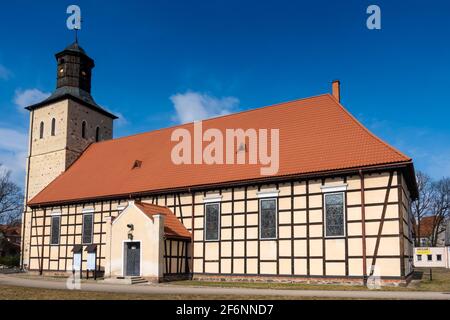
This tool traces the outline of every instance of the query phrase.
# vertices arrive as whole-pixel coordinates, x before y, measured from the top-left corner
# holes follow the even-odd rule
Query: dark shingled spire
[[[55,55],[57,62],[57,82],[56,89],[49,98],[35,105],[27,107],[28,110],[32,110],[51,103],[63,100],[67,98],[71,98],[92,108],[93,109],[110,117],[116,119],[117,117],[102,108],[96,103],[91,95],[91,86],[92,70],[95,66],[94,60],[89,57],[84,49],[76,41]]]

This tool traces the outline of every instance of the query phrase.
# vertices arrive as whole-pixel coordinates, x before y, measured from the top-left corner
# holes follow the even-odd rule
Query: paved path
[[[415,300],[419,299],[440,300],[450,300],[450,293],[433,292],[393,291],[353,291],[297,290],[263,289],[241,288],[196,287],[165,284],[145,285],[122,285],[88,282],[81,284],[81,290],[86,291],[147,294],[161,294],[178,295],[182,294],[191,295],[205,295],[205,298],[210,295],[222,295],[271,296],[309,297],[328,298],[344,298],[367,299],[388,299]],[[51,289],[67,289],[65,281],[57,280],[23,278],[16,275],[4,275],[0,274],[0,285],[4,285]]]

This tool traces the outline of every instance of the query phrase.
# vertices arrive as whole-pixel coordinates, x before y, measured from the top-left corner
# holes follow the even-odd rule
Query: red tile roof
[[[193,123],[97,143],[90,145],[75,163],[30,201],[29,205],[45,204],[124,196],[146,192],[241,181],[263,178],[260,174],[261,165],[206,165],[174,165],[171,160],[171,150],[176,143],[171,141],[171,134],[175,128],[185,128],[193,134]],[[342,169],[411,162],[411,159],[382,141],[371,133],[341,106],[336,99],[328,94],[228,115],[203,121],[203,129],[216,128],[225,133],[226,128],[235,129],[280,129],[280,166],[277,176],[304,174],[311,174]],[[141,167],[132,169],[137,159]]]
[[[161,206],[145,203],[139,202],[135,202],[135,205],[143,212],[147,215],[153,218],[153,216],[157,214],[161,214],[165,216],[164,227],[164,233],[167,238],[184,238],[191,239],[191,234],[172,212],[169,208]]]
[[[420,221],[420,237],[423,238],[427,238],[431,236],[432,236],[434,226],[437,224],[438,219],[442,219],[442,217],[435,216],[433,215],[434,216],[429,216],[423,217]],[[415,224],[415,232],[417,236],[418,234],[418,226],[419,225]]]

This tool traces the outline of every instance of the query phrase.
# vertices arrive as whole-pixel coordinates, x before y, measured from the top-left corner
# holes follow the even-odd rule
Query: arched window
[[[40,139],[43,139],[44,135],[44,122],[41,122],[40,125]]]
[[[99,142],[101,138],[100,135],[100,129],[98,126],[96,129],[96,136],[95,136],[96,138],[96,142]]]
[[[84,139],[86,139],[86,121],[83,121],[82,124],[82,128],[81,132],[83,140]]]
[[[51,135],[54,136],[55,136],[56,128],[56,122],[55,118],[52,119],[51,128]]]

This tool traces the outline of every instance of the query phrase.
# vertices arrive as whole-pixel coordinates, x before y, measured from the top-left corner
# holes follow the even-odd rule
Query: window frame
[[[204,203],[204,235],[203,237],[205,242],[215,242],[220,241],[221,237],[221,202],[206,202],[208,203]],[[212,205],[217,205],[218,207],[218,220],[217,229],[218,227],[217,234],[217,239],[207,239],[207,231],[206,227],[207,223],[207,206],[211,206]]]
[[[258,232],[259,240],[277,240],[278,238],[278,220],[279,222],[278,216],[279,212],[278,211],[278,198],[276,197],[266,197],[264,198],[260,198],[259,201],[258,225]],[[262,201],[275,201],[275,237],[271,237],[264,238],[261,236],[262,226],[262,222],[261,224],[262,219],[261,215],[262,211]]]
[[[344,191],[341,191],[337,192],[328,192],[323,194],[323,210],[324,214],[323,219],[323,228],[324,228],[323,232],[324,238],[331,238],[329,239],[338,238],[343,238],[347,237],[346,218],[347,220],[346,213],[346,192]],[[330,235],[332,236],[327,235],[327,211],[326,198],[327,196],[338,195],[338,194],[342,195],[343,219],[343,234],[341,235]]]
[[[432,254],[428,254],[427,257],[427,261],[431,261],[432,263],[433,259],[433,255]]]
[[[60,244],[61,234],[61,218],[60,214],[55,214],[51,216],[50,236],[50,244],[51,246],[58,245]],[[53,230],[54,220],[57,219],[59,220],[58,236],[57,243],[53,243]]]
[[[436,254],[436,261],[441,262],[442,260],[442,254]]]
[[[94,233],[94,212],[90,210],[91,211],[83,211],[82,216],[83,214],[82,221],[82,233],[81,240],[82,244],[91,244],[93,243]],[[88,216],[86,215],[91,215],[92,219],[91,225],[91,229],[90,242],[86,242],[84,241],[85,235],[85,216]]]
[[[417,261],[422,261],[422,255],[420,254],[415,255],[417,256]]]

